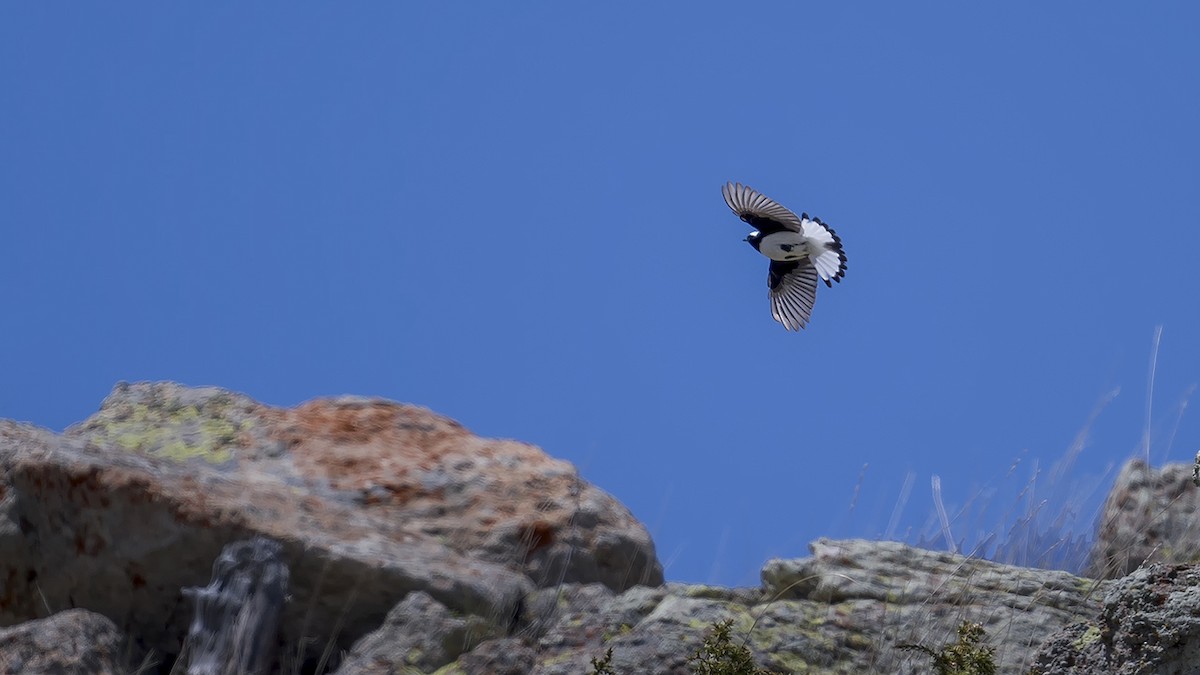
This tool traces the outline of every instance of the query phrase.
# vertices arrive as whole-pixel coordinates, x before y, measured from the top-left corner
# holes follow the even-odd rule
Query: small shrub
[[[593,670],[591,675],[617,675],[611,665],[613,648],[609,647],[604,656],[598,659],[594,657],[590,660]]]
[[[715,623],[698,651],[688,661],[695,675],[771,675],[769,671],[758,667],[754,664],[750,650],[743,644],[735,644],[731,635],[732,619]]]
[[[920,652],[932,658],[936,675],[993,675],[997,672],[994,657],[994,648],[979,645],[984,636],[984,630],[981,624],[964,621],[957,630],[958,638],[955,643],[946,645],[938,652],[922,645],[910,644],[899,645],[899,649]]]

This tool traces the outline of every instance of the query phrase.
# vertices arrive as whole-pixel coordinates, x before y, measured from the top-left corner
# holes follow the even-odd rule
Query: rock
[[[1031,672],[1035,675],[1089,675],[1095,673],[1118,675],[1200,675],[1200,567],[1192,566],[1156,564],[1136,571],[1112,583],[1105,594],[1102,611],[1093,620],[1075,623],[1050,637],[1036,654]]]
[[[74,609],[61,612],[45,619],[30,621],[14,627],[0,629],[0,673],[7,675],[121,675],[127,671],[122,659],[124,637],[112,621],[98,614],[80,609]]]
[[[1098,608],[1094,582],[1062,572],[1015,567],[949,553],[924,550],[893,542],[819,540],[811,546],[814,556],[802,560],[768,562],[762,573],[765,595],[787,602],[794,599],[810,603],[795,607],[816,620],[815,630],[794,649],[795,657],[821,664],[832,664],[851,654],[858,668],[895,673],[919,665],[928,666],[928,660],[920,655],[896,650],[899,644],[919,644],[935,649],[955,641],[957,628],[964,621],[981,623],[996,649],[997,663],[1001,672],[1024,672],[1032,651],[1050,633]],[[776,602],[759,623],[768,631],[786,625],[787,617],[775,615]],[[822,609],[811,603],[822,603],[827,613],[821,622]],[[782,645],[783,654],[794,650]]]
[[[99,445],[136,450],[150,456],[197,460],[237,474],[261,472],[306,489],[321,499],[339,502],[387,520],[405,520],[411,529],[435,538],[456,551],[506,566],[516,566],[539,585],[597,581],[619,590],[638,583],[661,584],[662,572],[646,529],[614,498],[582,480],[574,466],[525,443],[478,438],[455,422],[422,408],[376,399],[349,397],[316,400],[288,410],[264,406],[242,395],[211,387],[192,389],[171,383],[119,384],[97,413],[66,434]]]
[[[555,585],[560,579],[600,583],[619,591],[638,581],[661,584],[661,568],[645,528],[614,498],[583,481],[573,467],[526,444],[477,438],[457,424],[421,408],[372,399],[346,398],[314,401],[292,409],[272,408],[218,388],[191,389],[168,383],[118,385],[97,414],[61,435],[29,425],[0,421],[0,626],[36,619],[46,608],[83,607],[109,617],[146,647],[169,658],[179,654],[190,621],[188,604],[179,602],[180,588],[203,586],[224,545],[260,534],[281,543],[280,558],[290,571],[290,599],[280,616],[285,655],[300,652],[310,665],[329,645],[336,654],[380,626],[390,609],[412,592],[421,591],[456,614],[477,616],[496,626],[513,627],[524,595],[539,585]]]
[[[612,648],[611,668],[622,675],[690,674],[689,661],[714,623],[731,619],[733,636],[750,649],[757,666],[777,672],[832,673],[931,673],[929,657],[897,648],[904,644],[919,644],[935,650],[956,640],[958,626],[965,621],[981,622],[986,631],[985,644],[996,648],[998,673],[1026,673],[1034,650],[1046,635],[1098,611],[1103,585],[1062,572],[1019,568],[887,542],[820,540],[812,545],[813,556],[804,559],[771,561],[763,568],[761,589],[740,589],[674,584],[658,587],[635,587],[617,594],[600,585],[567,585],[557,591],[539,588],[526,597],[524,617],[517,635],[501,641],[483,643],[478,649],[493,654],[518,647],[523,656],[531,650],[537,661],[528,671],[537,675],[569,675],[592,672],[590,662]],[[443,672],[482,673],[467,654]]]
[[[418,591],[410,594],[390,611],[381,627],[364,637],[355,645],[337,673],[341,675],[388,675],[414,669],[424,672],[431,672],[453,661],[485,640],[503,635],[504,631],[476,616],[457,617],[426,593]]]
[[[1192,482],[1194,465],[1169,464],[1159,469],[1150,467],[1140,460],[1131,460],[1121,470],[1101,512],[1096,540],[1086,574],[1092,578],[1113,579],[1129,574],[1141,566],[1152,563],[1180,564],[1200,562],[1200,492]]]
[[[1117,601],[1104,623],[1080,624],[1101,612],[1101,597],[1118,582],[1096,582],[1061,572],[1019,568],[888,542],[818,540],[809,558],[770,561],[763,567],[761,588],[738,589],[665,583],[645,528],[611,497],[580,479],[574,468],[522,443],[482,439],[425,409],[372,399],[344,398],[316,401],[290,409],[273,408],[221,389],[159,384],[119,385],[95,416],[61,434],[0,420],[0,623],[6,634],[40,639],[36,620],[48,612],[75,607],[99,613],[126,634],[129,652],[154,651],[164,671],[175,660],[191,627],[192,672],[211,672],[242,644],[254,646],[236,668],[244,672],[438,673],[570,675],[592,672],[592,662],[612,650],[611,668],[622,675],[687,673],[712,624],[726,620],[758,666],[785,673],[926,673],[932,668],[929,656],[899,649],[913,643],[936,651],[953,641],[962,622],[980,623],[1002,673],[1024,673],[1043,637],[1075,624],[1046,659],[1047,668],[1091,657],[1066,650],[1075,643],[1109,639],[1108,663],[1169,663],[1163,653],[1191,649],[1193,628],[1186,616],[1192,572],[1130,580],[1132,599]],[[1138,527],[1128,513],[1163,512],[1175,481],[1127,468],[1131,477],[1113,523]],[[79,627],[57,642],[114,645]],[[1146,593],[1158,592],[1177,612],[1156,612]],[[1114,537],[1105,561],[1134,539],[1131,531]],[[29,650],[15,652],[22,669],[32,663]],[[44,621],[71,621],[75,614],[64,612]]]
[[[535,651],[523,640],[516,638],[506,638],[486,642],[463,656],[456,662],[457,670],[465,675],[526,675],[534,670],[537,657]]]
[[[279,621],[287,593],[289,572],[281,557],[282,547],[274,541],[258,537],[251,540],[233,543],[226,546],[214,564],[212,580],[206,588],[184,588],[184,595],[193,601],[195,609],[187,640],[188,675],[222,675],[229,673],[260,675],[267,673],[275,660]]]

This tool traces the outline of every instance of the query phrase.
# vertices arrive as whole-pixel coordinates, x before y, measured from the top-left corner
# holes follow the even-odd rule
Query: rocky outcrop
[[[192,616],[180,589],[206,586],[213,562],[226,544],[260,535],[280,543],[280,558],[290,572],[289,600],[279,621],[284,654],[299,654],[311,664],[327,649],[338,654],[383,623],[389,611],[411,593],[423,592],[454,613],[485,618],[498,632],[510,631],[526,594],[535,588],[564,582],[599,583],[620,592],[635,583],[662,584],[661,568],[646,530],[612,497],[583,481],[573,467],[523,443],[478,438],[455,423],[421,408],[372,399],[346,398],[315,401],[292,409],[273,408],[217,388],[191,389],[168,383],[118,385],[95,416],[59,435],[27,424],[0,421],[0,626],[10,626],[78,606],[107,616],[144,647],[168,659],[179,653]]]
[[[935,650],[955,641],[957,628],[964,620],[983,624],[1001,673],[1025,673],[1043,637],[1100,609],[1096,583],[1066,573],[1019,568],[886,542],[820,540],[811,546],[813,556],[796,560],[772,560],[763,568],[761,588],[738,589],[672,584],[657,588],[637,587],[618,594],[598,584],[536,590],[527,597],[520,632],[514,637],[484,643],[441,673],[531,672],[540,675],[568,675],[591,672],[591,660],[612,649],[611,668],[621,674],[689,673],[688,662],[715,621],[733,620],[733,634],[750,648],[758,665],[778,673],[931,673],[930,658],[897,647],[917,643]],[[523,669],[502,658],[506,654],[534,666]]]
[[[1121,470],[1101,512],[1097,534],[1087,574],[1094,578],[1112,579],[1124,576],[1145,565],[1154,563],[1179,564],[1200,562],[1200,492],[1192,482],[1194,466],[1190,464],[1168,464],[1159,469],[1151,467],[1140,460],[1131,460]]]
[[[1091,675],[1097,673],[1116,675],[1200,675],[1200,568],[1193,566],[1156,564],[1139,570],[1110,584],[1104,596],[1103,611],[1088,621],[1075,623],[1057,633],[1044,644],[1036,655],[1032,671],[1033,675]]]
[[[764,568],[760,588],[732,589],[692,585],[635,586],[620,592],[598,583],[531,589],[522,599],[511,627],[506,630],[485,616],[454,611],[425,591],[410,591],[371,632],[362,636],[340,664],[331,658],[326,671],[342,675],[377,675],[415,672],[481,675],[578,675],[592,672],[592,661],[612,650],[610,668],[621,675],[688,674],[690,660],[715,622],[730,620],[736,640],[749,648],[757,664],[774,672],[835,673],[930,673],[929,657],[899,648],[913,643],[937,650],[954,640],[957,627],[965,621],[981,623],[987,632],[987,645],[994,648],[1000,673],[1026,673],[1041,638],[1098,612],[1105,586],[1064,573],[1018,568],[887,542],[821,540],[813,544],[811,558],[770,561]]]
[[[1015,567],[949,553],[919,549],[893,542],[841,541],[816,541],[811,558],[792,561],[770,561],[763,570],[764,590],[772,596],[827,604],[840,617],[834,625],[856,639],[843,635],[838,639],[847,646],[869,640],[880,644],[867,652],[869,659],[858,664],[883,672],[900,672],[913,660],[927,668],[928,660],[894,649],[899,644],[919,644],[935,649],[955,640],[957,629],[964,621],[981,624],[992,641],[1001,672],[1024,672],[1031,653],[1048,633],[1078,617],[1093,613],[1098,605],[1095,582],[1063,572]],[[829,658],[839,653],[837,649],[827,651]]]
[[[30,425],[0,421],[0,627],[0,672],[126,673],[143,663],[160,664],[142,672],[283,672],[349,675],[417,672],[562,675],[592,672],[592,662],[611,650],[610,669],[618,674],[685,674],[709,627],[725,620],[759,666],[781,673],[927,673],[931,667],[928,652],[952,642],[964,621],[981,624],[1002,673],[1024,673],[1035,662],[1042,672],[1195,672],[1186,665],[1198,659],[1194,568],[1161,565],[1117,581],[1097,582],[1060,572],[1020,568],[888,542],[818,540],[807,558],[768,561],[758,588],[733,589],[665,583],[647,531],[621,504],[581,479],[573,467],[523,443],[483,439],[425,409],[375,399],[337,398],[280,410],[220,389],[158,384],[119,385],[95,416],[59,435]],[[1195,505],[1190,466],[1156,472],[1133,463],[1125,469],[1109,502],[1095,557],[1096,569],[1118,574],[1156,556],[1190,556]],[[1045,636],[1058,636],[1037,652]]]

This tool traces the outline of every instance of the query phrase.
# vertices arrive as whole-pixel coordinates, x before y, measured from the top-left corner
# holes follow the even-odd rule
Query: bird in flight
[[[808,322],[815,302],[818,275],[830,288],[833,280],[840,282],[846,270],[846,258],[840,239],[831,227],[816,218],[810,218],[805,212],[798,216],[788,209],[753,189],[738,183],[729,182],[723,186],[722,193],[726,203],[736,215],[756,229],[744,240],[770,260],[768,278],[769,296],[773,318],[790,331],[803,329]]]

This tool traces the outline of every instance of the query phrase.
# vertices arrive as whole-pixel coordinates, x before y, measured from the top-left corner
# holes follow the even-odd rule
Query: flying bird
[[[809,217],[805,212],[798,216],[788,209],[753,189],[738,183],[729,182],[723,186],[722,193],[726,203],[736,215],[755,229],[745,240],[759,252],[771,260],[768,275],[769,296],[773,318],[790,331],[803,329],[808,322],[815,302],[818,277],[831,287],[834,280],[840,282],[846,270],[846,258],[840,239],[833,229],[819,219]]]

